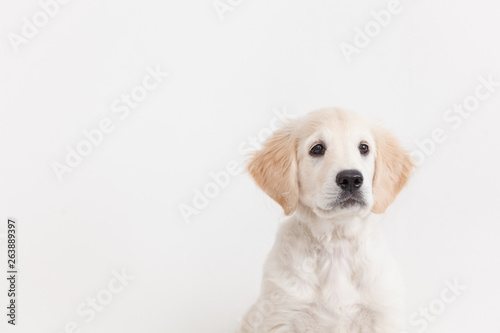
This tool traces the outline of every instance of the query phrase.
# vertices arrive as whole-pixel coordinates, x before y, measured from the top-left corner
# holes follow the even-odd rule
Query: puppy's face
[[[319,112],[313,113],[306,117],[297,131],[297,152],[299,195],[299,201],[308,207],[318,216],[328,218],[335,216],[351,214],[362,215],[368,214],[373,205],[372,183],[375,170],[376,145],[370,128],[364,120],[352,113],[339,112]]]
[[[412,170],[412,161],[396,140],[390,133],[371,124],[353,113],[337,109],[324,109],[312,112],[301,119],[294,120],[277,131],[266,141],[262,149],[256,153],[249,163],[248,170],[260,187],[283,207],[286,215],[292,214],[300,204],[305,206],[318,216],[324,218],[347,215],[367,215],[370,211],[381,214],[393,201],[406,182]]]

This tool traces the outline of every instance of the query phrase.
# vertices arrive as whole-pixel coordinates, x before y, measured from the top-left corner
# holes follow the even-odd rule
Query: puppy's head
[[[337,109],[323,109],[309,113],[303,118],[294,120],[280,128],[264,143],[263,148],[250,159],[248,169],[257,184],[272,198],[283,207],[286,215],[291,215],[299,205],[303,205],[320,217],[325,218],[351,214],[363,216],[370,212],[383,213],[406,183],[413,167],[411,159],[402,148],[396,139],[389,132],[368,123],[362,118],[350,112]]]

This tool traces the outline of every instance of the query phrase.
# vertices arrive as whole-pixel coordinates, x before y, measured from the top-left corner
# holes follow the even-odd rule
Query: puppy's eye
[[[324,155],[324,154],[326,151],[326,150],[322,144],[318,144],[313,147],[312,147],[310,151],[310,155],[314,157],[318,157]]]
[[[363,155],[368,153],[369,151],[369,146],[367,144],[361,143],[358,148],[361,154]]]

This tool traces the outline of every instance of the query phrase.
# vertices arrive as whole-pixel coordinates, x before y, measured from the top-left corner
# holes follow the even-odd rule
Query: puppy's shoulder
[[[307,227],[300,223],[298,219],[293,216],[286,220],[287,221],[282,222],[277,231],[275,243],[278,243],[284,245],[289,245],[294,247],[298,247],[309,242],[311,236],[310,232]]]

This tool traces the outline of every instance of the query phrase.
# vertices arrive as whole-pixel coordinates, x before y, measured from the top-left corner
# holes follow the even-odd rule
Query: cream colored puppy
[[[265,263],[260,297],[244,317],[238,332],[268,332],[355,333],[362,332],[399,333],[403,325],[402,316],[403,290],[397,270],[386,250],[379,231],[379,220],[372,215],[384,212],[405,184],[413,168],[412,161],[392,135],[351,112],[335,109],[322,109],[290,122],[274,133],[251,159],[248,166],[249,172],[259,186],[272,198],[282,206],[286,215],[292,215],[279,229],[274,245]]]

